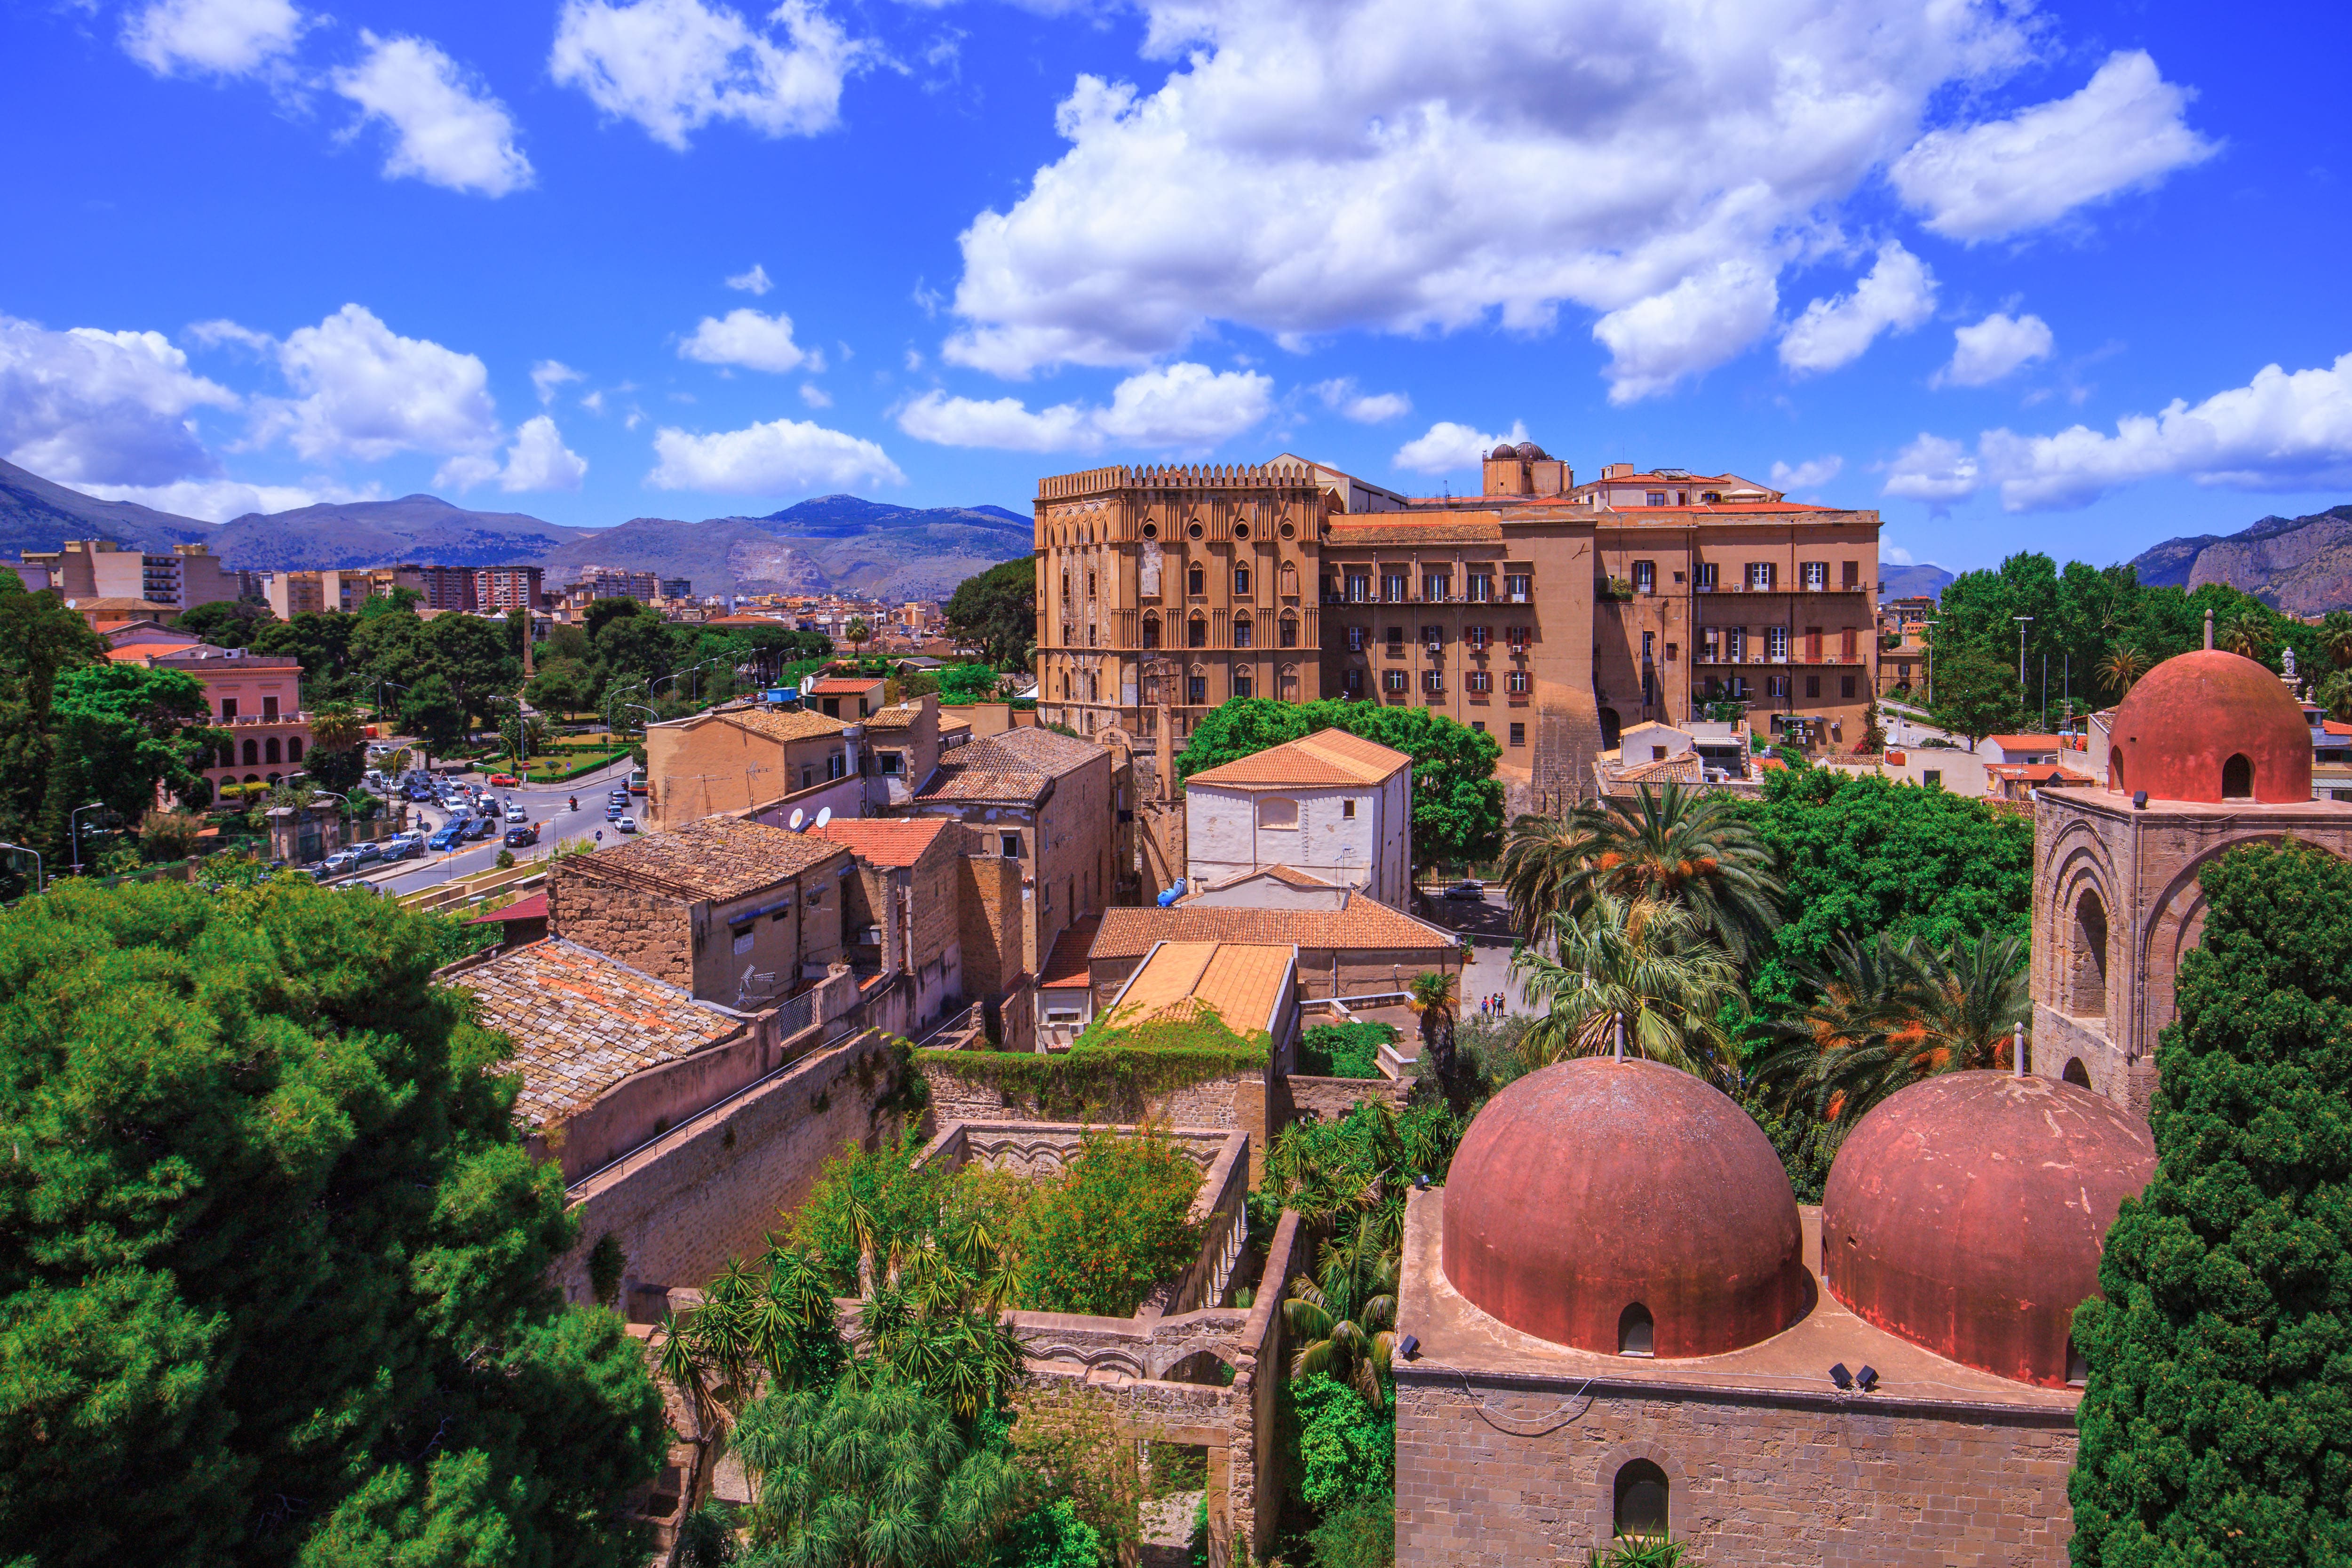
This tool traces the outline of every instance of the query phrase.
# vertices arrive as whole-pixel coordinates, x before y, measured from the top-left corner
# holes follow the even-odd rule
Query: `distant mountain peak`
[[[2352,606],[2352,503],[2296,518],[2266,516],[2235,533],[2177,537],[2150,547],[2130,562],[2142,584],[2194,588],[2211,582],[2235,587],[2285,613],[2305,616]]]

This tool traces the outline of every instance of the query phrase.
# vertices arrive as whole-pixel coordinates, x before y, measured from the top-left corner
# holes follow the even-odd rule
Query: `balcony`
[[[1801,584],[1776,584],[1767,587],[1753,586],[1743,583],[1735,583],[1727,585],[1696,585],[1693,591],[1700,595],[1768,594],[1801,595],[1815,596],[1840,595],[1865,595],[1871,592],[1869,585],[1806,587]]]

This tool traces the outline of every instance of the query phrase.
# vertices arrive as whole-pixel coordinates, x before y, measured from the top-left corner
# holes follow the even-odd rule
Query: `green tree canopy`
[[[355,697],[374,698],[373,689],[362,689],[363,682],[353,662],[352,642],[359,617],[338,610],[299,613],[287,621],[268,623],[257,630],[251,646],[257,654],[297,658],[302,665],[305,701],[314,703]]]
[[[1176,762],[1179,779],[1327,728],[1340,728],[1412,757],[1413,856],[1418,865],[1486,860],[1500,852],[1504,825],[1504,790],[1493,774],[1501,749],[1491,736],[1427,710],[1332,699],[1302,704],[1237,697],[1202,717]]]
[[[1972,747],[1989,734],[2011,732],[2023,722],[2019,705],[2019,689],[2013,665],[1977,646],[1965,644],[1937,656],[1930,717],[1939,727],[1967,738]]]
[[[985,661],[1001,670],[1026,669],[1036,636],[1035,567],[1034,555],[1025,555],[990,568],[959,584],[943,610],[951,635],[978,646]]]
[[[2099,1273],[2102,1295],[2075,1312],[2074,1342],[2090,1366],[2071,1491],[2074,1562],[2085,1567],[2299,1568],[2352,1562],[2352,1360],[2346,1344],[2352,1293],[2352,866],[2315,848],[2292,844],[2240,849],[2209,865],[2200,879],[2209,904],[2201,943],[2180,963],[2178,1021],[2163,1029],[2151,1119],[2159,1164],[2144,1194],[2126,1203],[2107,1238]]]
[[[251,885],[64,888],[0,916],[0,1139],[12,1152],[0,1188],[0,1556],[41,1563],[334,1564],[492,1561],[588,1565],[643,1561],[614,1505],[659,1464],[665,1423],[640,1351],[610,1311],[562,1308],[546,1276],[572,1237],[558,1171],[530,1162],[511,1117],[514,1088],[488,1072],[509,1049],[429,978],[443,954],[433,920],[280,877]]]
[[[124,664],[101,664],[68,671],[57,681],[52,716],[55,748],[47,790],[47,811],[60,843],[72,808],[96,799],[132,824],[156,805],[158,787],[174,794],[194,795],[203,783],[198,772],[227,735],[206,726],[210,716],[202,683],[187,673]]]
[[[448,683],[436,672],[421,675],[401,697],[399,710],[402,728],[416,737],[429,754],[446,755],[464,743],[468,731],[467,710]]]
[[[15,572],[0,572],[0,838],[53,853],[57,842],[46,837],[44,804],[55,752],[52,719],[56,683],[63,672],[97,664],[104,658],[105,644],[55,593],[28,593]]]
[[[263,628],[278,622],[267,606],[248,601],[221,600],[191,606],[179,616],[173,628],[212,645],[226,647],[247,647]]]

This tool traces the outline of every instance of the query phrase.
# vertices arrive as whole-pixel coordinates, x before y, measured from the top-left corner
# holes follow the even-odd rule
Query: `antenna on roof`
[[[797,833],[802,830],[804,819],[804,814],[801,808],[796,807],[791,812],[788,821],[788,829]]]
[[[814,819],[814,825],[819,831],[827,826],[833,816],[832,808],[828,805],[820,808]]]

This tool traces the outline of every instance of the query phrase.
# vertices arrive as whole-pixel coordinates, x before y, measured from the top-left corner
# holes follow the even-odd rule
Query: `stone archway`
[[[2074,900],[2068,945],[2065,991],[2066,1010],[2077,1017],[2105,1019],[2107,1013],[2107,983],[2111,949],[2109,923],[2104,900],[2095,886],[2084,887]]]

